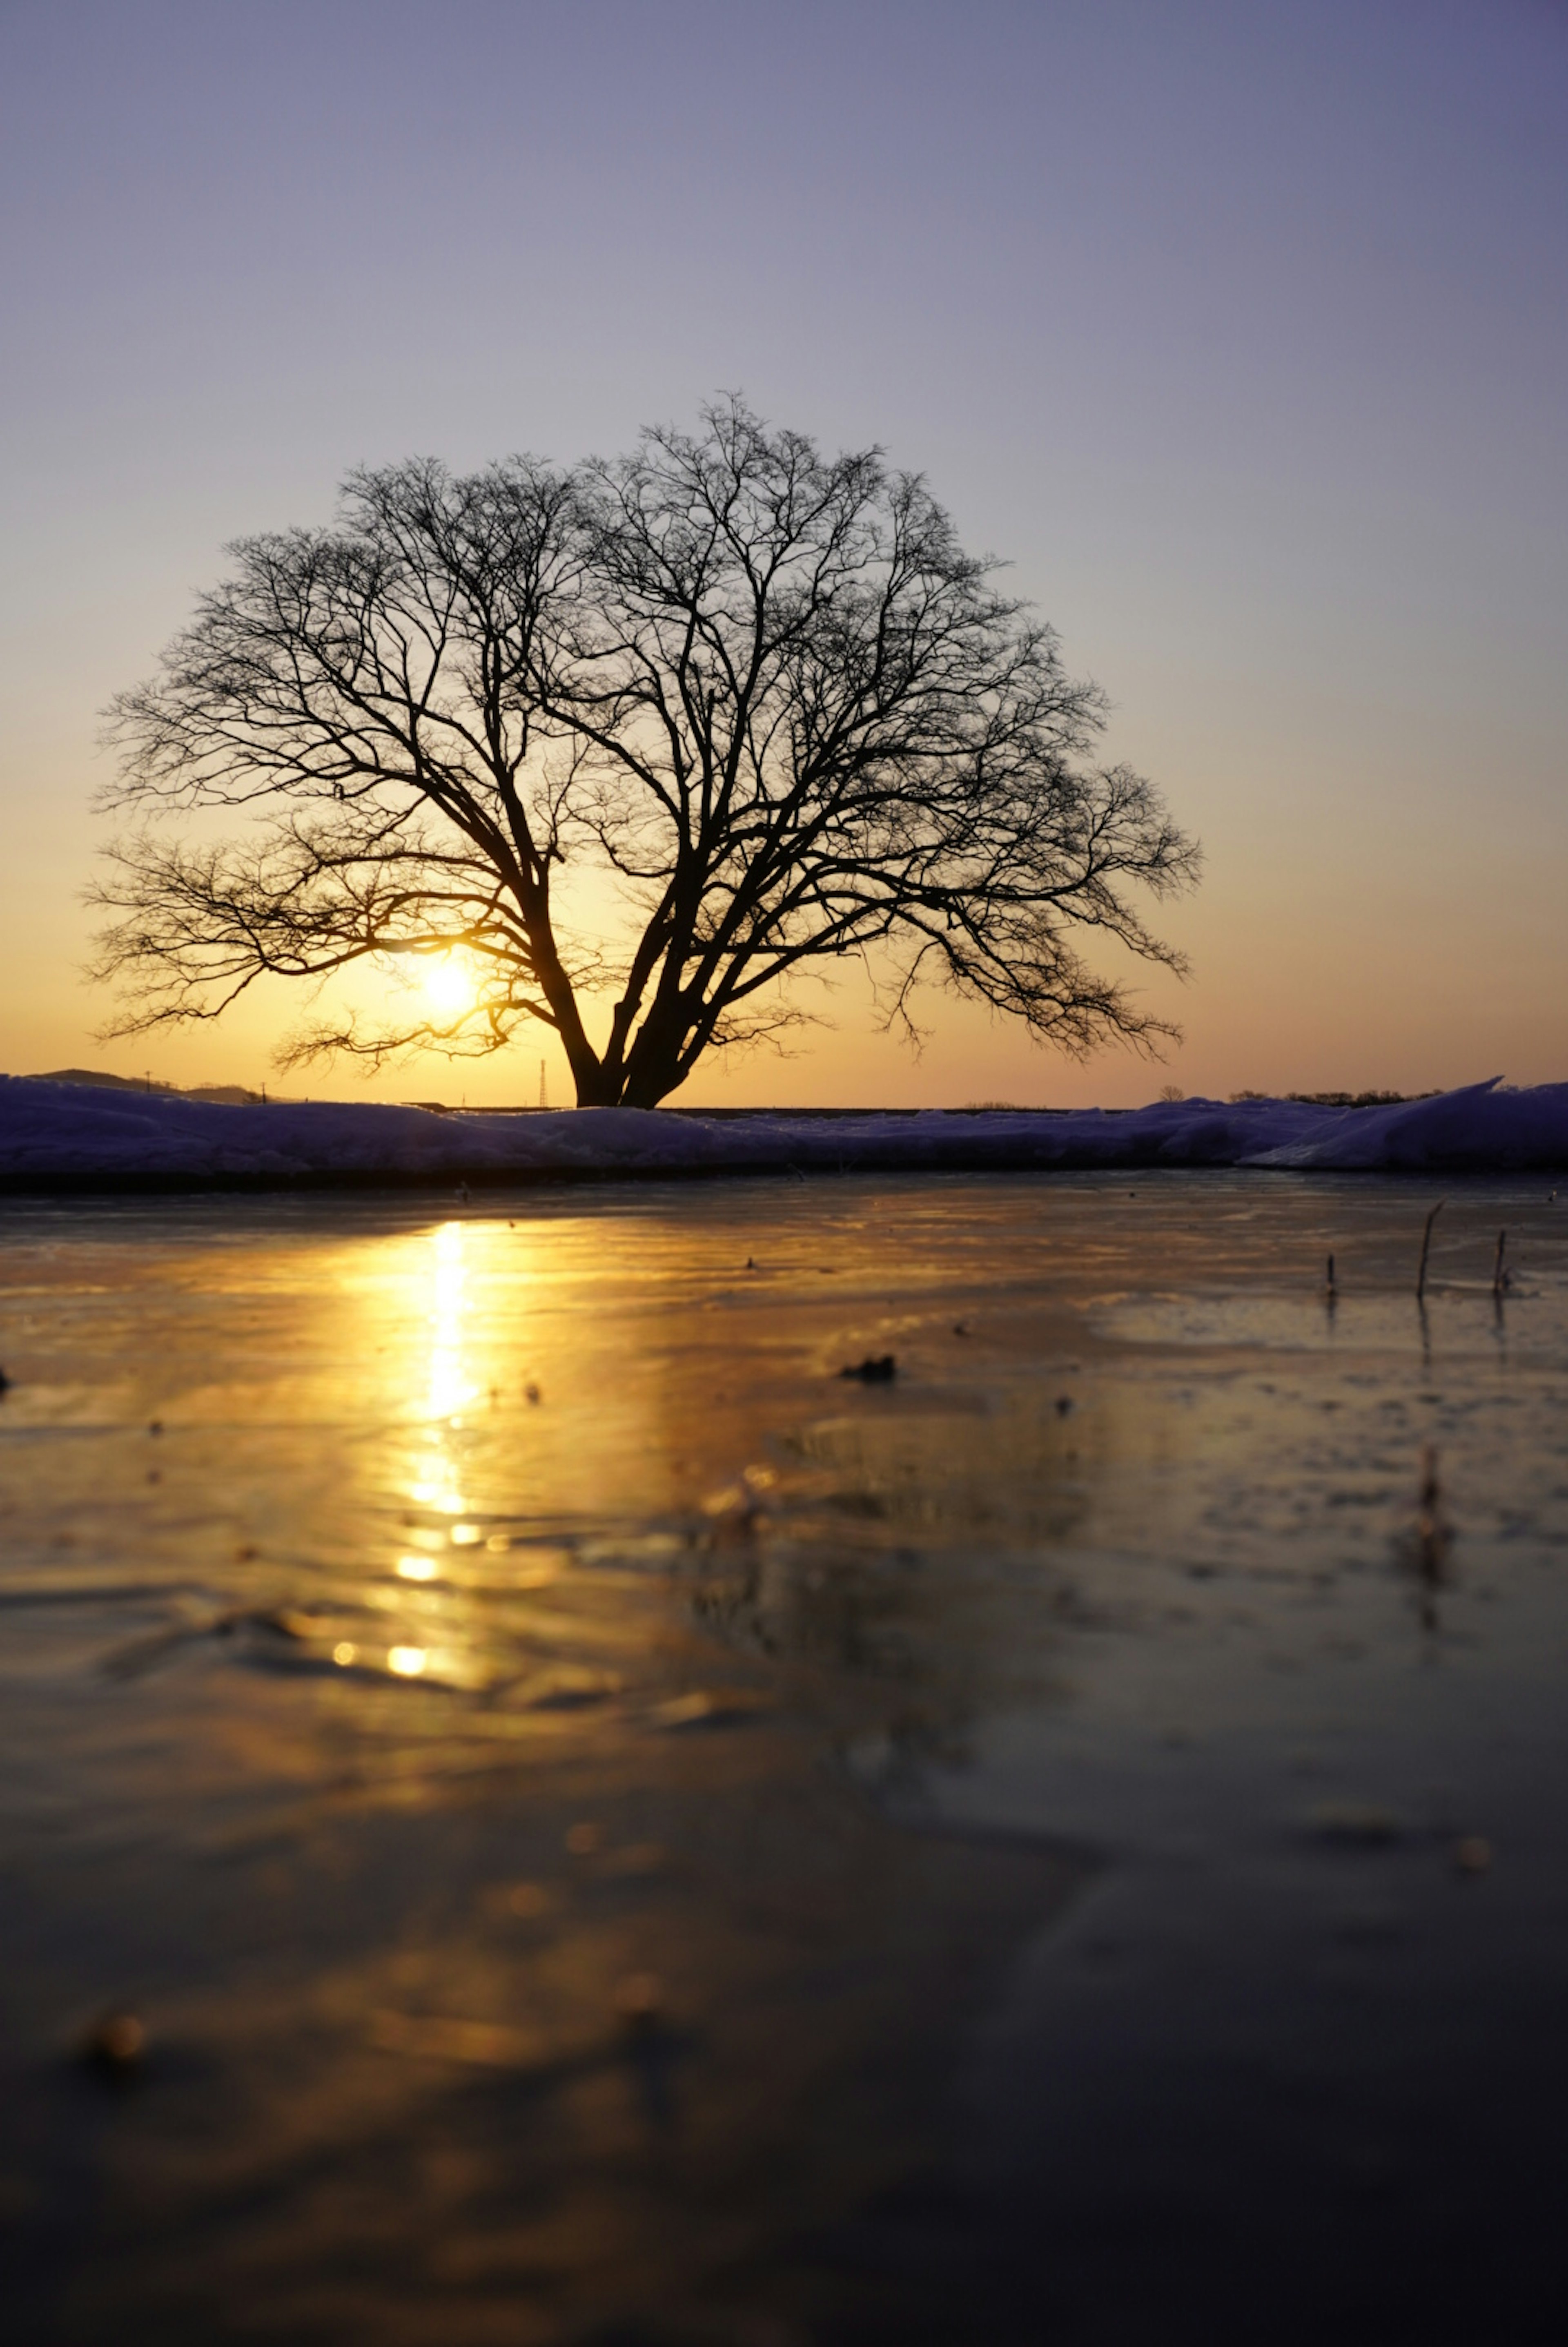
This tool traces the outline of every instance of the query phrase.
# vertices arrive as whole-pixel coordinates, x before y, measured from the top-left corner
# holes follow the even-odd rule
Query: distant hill
[[[236,1085],[204,1086],[184,1089],[165,1082],[125,1077],[103,1071],[71,1069],[42,1072],[33,1080],[78,1086],[120,1090],[232,1105],[262,1104],[264,1094]]]
[[[76,1069],[42,1071],[33,1080],[75,1085],[168,1093],[175,1093],[176,1088],[171,1085],[143,1079],[132,1079],[105,1072]]]

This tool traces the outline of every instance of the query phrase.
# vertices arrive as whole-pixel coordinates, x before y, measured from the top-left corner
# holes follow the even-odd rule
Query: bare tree
[[[1074,936],[1099,930],[1145,961],[1183,968],[1131,906],[1131,883],[1164,898],[1195,877],[1197,854],[1141,777],[1092,763],[1103,698],[1064,673],[1054,635],[993,586],[993,565],[967,556],[921,478],[889,472],[876,450],[830,459],[731,400],[707,411],[699,435],[650,431],[633,456],[563,470],[519,458],[460,479],[428,461],[351,476],[334,526],[240,540],[229,580],[204,598],[154,681],[115,702],[109,723],[124,761],[107,799],[133,819],[94,898],[110,913],[96,972],[129,989],[118,1032],[216,1016],[265,973],[321,980],[355,964],[463,951],[475,994],[448,1020],[388,989],[389,1013],[374,1025],[317,1017],[290,1051],[495,1051],[529,1018],[559,1034],[583,1104],[656,1104],[682,1084],[704,1050],[777,1036],[803,1016],[788,981],[830,957],[861,954],[881,977],[886,1016],[914,1031],[914,990],[932,979],[1022,1019],[1037,1038],[1079,1055],[1111,1036],[1147,1048],[1174,1031],[1084,965]],[[556,882],[583,869],[613,876],[629,921],[620,952],[572,922]],[[584,996],[614,994],[603,1042],[589,1038]],[[211,809],[245,812],[245,838],[214,842]]]

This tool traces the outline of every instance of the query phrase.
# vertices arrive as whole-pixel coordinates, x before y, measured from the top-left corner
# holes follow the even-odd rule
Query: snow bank
[[[1420,1171],[1568,1168],[1568,1084],[1504,1092],[1494,1082],[1393,1107],[1335,1110],[1281,1101],[1159,1102],[1136,1111],[864,1113],[812,1117],[774,1112],[728,1117],[618,1109],[524,1113],[445,1112],[367,1103],[232,1104],[0,1077],[0,1186],[11,1191],[292,1185],[635,1177],[730,1172],[1008,1170],[1204,1166]]]

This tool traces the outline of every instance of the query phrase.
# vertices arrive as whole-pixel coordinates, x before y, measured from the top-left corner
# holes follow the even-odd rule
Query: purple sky
[[[1189,1090],[1568,1078],[1568,7],[1543,0],[1143,0],[1023,5],[472,5],[6,0],[0,6],[0,169],[5,198],[5,581],[0,647],[0,981],[7,1007],[0,1066],[82,1063],[256,1080],[291,1008],[274,1000],[216,1033],[127,1049],[89,1040],[106,1008],[79,985],[97,708],[146,671],[235,533],[324,516],[347,466],[432,450],[460,465],[524,446],[563,458],[625,446],[646,419],[687,420],[721,385],[834,446],[874,440],[929,476],[971,544],[996,548],[1116,705],[1110,747],[1156,777],[1209,850],[1207,882],[1171,923],[1197,965],[1176,1005],[1190,1040],[1165,1072],[1111,1055],[1074,1072],[977,1017],[945,1009],[921,1062],[875,1035],[858,996],[799,1059],[715,1070],[687,1098],[1136,1100],[1169,1076]],[[540,1050],[525,1038],[508,1068],[388,1076],[377,1090],[533,1098]]]

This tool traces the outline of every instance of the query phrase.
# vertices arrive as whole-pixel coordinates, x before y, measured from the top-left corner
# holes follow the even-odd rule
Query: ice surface
[[[0,1182],[12,1190],[58,1184],[275,1184],[539,1177],[648,1176],[723,1171],[865,1171],[1235,1165],[1319,1170],[1483,1171],[1568,1166],[1568,1083],[1510,1091],[1495,1080],[1419,1101],[1375,1108],[1333,1109],[1282,1100],[1160,1102],[1138,1110],[873,1112],[815,1117],[775,1112],[727,1117],[619,1109],[525,1112],[452,1112],[359,1102],[243,1105],[0,1077]]]
[[[253,2347],[608,2346],[973,2347],[1326,2347],[1548,2341],[1561,2328],[1568,1829],[1568,1220],[1538,1176],[1450,1184],[1424,1309],[1412,1282],[1433,1180],[1202,1170],[1169,1174],[540,1186],[526,1193],[9,1200],[0,1257],[0,2180],[12,2347],[206,2347],[236,2306]],[[113,2014],[144,2024],[140,2065],[82,2064]],[[842,1368],[892,1353],[896,1378],[846,1381]],[[1500,1225],[1519,1284],[1490,1291]]]

